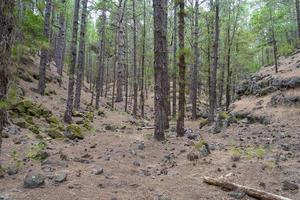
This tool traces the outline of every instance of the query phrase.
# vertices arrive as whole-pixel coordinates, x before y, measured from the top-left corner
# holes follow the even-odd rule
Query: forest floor
[[[170,129],[166,131],[166,142],[158,142],[153,139],[153,129],[147,129],[153,126],[151,110],[148,104],[147,111],[149,120],[136,120],[123,111],[123,104],[116,104],[117,109],[112,110],[107,106],[100,107],[103,112],[99,117],[95,111],[92,130],[85,132],[83,140],[56,140],[44,135],[47,124],[43,120],[34,118],[34,122],[40,127],[42,137],[38,137],[26,128],[19,128],[13,133],[9,133],[3,142],[1,162],[8,171],[14,171],[14,166],[18,165],[17,172],[11,172],[0,179],[0,199],[27,200],[78,200],[145,199],[176,199],[207,200],[254,199],[240,192],[230,192],[203,183],[203,176],[218,177],[222,176],[229,181],[284,196],[295,200],[300,199],[299,187],[300,183],[300,107],[281,106],[274,108],[266,106],[271,96],[257,97],[249,95],[243,98],[232,106],[235,112],[240,111],[268,115],[270,123],[266,124],[257,122],[251,123],[244,119],[232,124],[227,128],[223,128],[220,133],[214,134],[210,125],[199,129],[200,120],[194,121],[187,119],[185,124],[187,131],[186,137],[177,138],[175,131],[175,121],[171,121]],[[49,108],[61,121],[65,107],[65,100],[67,92],[67,76],[64,77],[62,88],[55,80],[55,67],[51,65],[47,72],[49,79],[46,91],[52,91],[50,95],[42,97],[35,92],[37,81],[32,78],[32,82],[20,79],[19,84],[25,94],[25,98]],[[23,188],[24,178],[28,173],[41,173],[45,178],[45,183],[40,187],[33,189]],[[47,159],[42,161],[30,159],[29,153],[36,150],[45,151]],[[38,72],[38,61],[23,62],[29,75]],[[82,102],[84,107],[90,102],[91,94],[86,86],[82,94]],[[293,61],[286,59],[281,60],[282,65],[289,61],[292,68],[300,59],[300,54],[296,54]],[[39,144],[42,139],[46,146],[43,150],[39,149]],[[202,146],[204,142],[208,144],[210,153]],[[295,68],[292,75],[299,73],[299,68]],[[56,178],[61,176],[68,176],[60,181]],[[149,102],[153,102],[153,96],[149,95]],[[192,159],[190,155],[197,155],[198,159]],[[103,99],[100,105],[107,105]],[[297,94],[297,89],[291,93]]]

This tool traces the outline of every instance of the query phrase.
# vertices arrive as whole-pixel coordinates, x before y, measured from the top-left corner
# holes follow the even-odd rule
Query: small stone
[[[144,150],[145,146],[143,142],[141,142],[138,146],[139,151],[140,150]]]
[[[98,167],[95,167],[92,171],[93,174],[95,175],[99,175],[103,173],[104,171],[102,167],[96,166]]]
[[[189,161],[193,161],[199,159],[199,157],[196,153],[192,152],[191,152],[187,154],[187,158]]]
[[[7,170],[7,174],[10,175],[14,175],[18,173],[18,168],[15,166],[11,166],[13,167],[9,167]]]
[[[24,183],[24,188],[36,188],[42,186],[44,184],[45,178],[42,174],[31,172],[33,173],[29,173],[25,176]]]
[[[54,177],[54,181],[58,183],[61,183],[67,180],[67,174],[68,176],[67,172],[61,172],[57,173]]]
[[[290,145],[288,144],[282,144],[281,146],[284,151],[289,151],[290,149]]]
[[[299,186],[296,184],[289,181],[283,181],[282,184],[283,184],[282,189],[284,191],[291,190],[295,191],[293,190],[299,190]]]
[[[241,199],[246,195],[245,192],[241,191],[233,191],[229,193],[229,197],[230,196],[236,199]]]
[[[133,165],[139,167],[141,165],[139,161],[137,160],[136,159],[133,163]]]
[[[9,196],[6,194],[1,194],[0,192],[0,200],[10,200]]]
[[[240,160],[240,156],[236,155],[232,155],[234,156],[231,156],[231,160],[234,162],[236,162]]]
[[[14,139],[13,137],[13,143],[16,144],[21,144],[21,139],[19,137],[15,137]]]

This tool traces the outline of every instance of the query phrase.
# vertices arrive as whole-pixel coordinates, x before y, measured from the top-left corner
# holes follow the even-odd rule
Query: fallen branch
[[[262,200],[293,200],[291,199],[277,195],[263,191],[255,189],[240,185],[228,182],[224,180],[220,179],[216,179],[208,177],[204,177],[204,182],[208,184],[213,185],[226,189],[233,191],[234,190],[239,190],[246,193],[249,196]]]
[[[142,130],[145,129],[154,129],[154,127],[139,127],[138,129]]]

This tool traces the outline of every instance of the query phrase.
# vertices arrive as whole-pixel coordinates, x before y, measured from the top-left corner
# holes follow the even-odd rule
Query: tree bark
[[[133,116],[136,117],[137,115],[137,99],[138,85],[137,80],[138,82],[137,73],[137,52],[136,35],[136,30],[137,32],[136,25],[136,5],[135,7],[136,0],[134,0],[132,1],[133,5],[133,40],[133,75],[134,89],[133,93],[134,97],[133,108]]]
[[[191,101],[192,99],[192,119],[195,120],[197,119],[197,98],[198,80],[197,82],[198,74],[198,67],[200,62],[199,61],[200,55],[198,42],[199,34],[199,26],[198,22],[199,18],[199,2],[200,1],[196,0],[195,7],[196,10],[195,15],[195,21],[194,40],[194,48],[195,62],[193,66],[192,77],[192,93],[191,91],[192,96]]]
[[[2,141],[2,132],[7,121],[7,115],[6,106],[8,86],[10,74],[9,70],[11,62],[11,49],[13,42],[14,26],[15,28],[14,21],[14,17],[13,12],[14,14],[15,0],[2,0],[0,3],[0,27],[1,25],[0,32],[0,103],[5,106],[0,106],[0,155],[1,157]],[[0,161],[0,171],[2,166]]]
[[[77,74],[76,83],[75,96],[74,107],[77,111],[80,107],[81,89],[81,88],[84,76],[83,75],[84,71],[85,57],[85,42],[86,28],[87,8],[87,0],[83,0],[82,3],[82,14],[81,19],[80,34],[79,51],[78,55]]]
[[[121,6],[119,10],[118,29],[118,50],[117,54],[118,58],[117,59],[117,87],[116,98],[116,102],[122,102],[123,100],[123,90],[125,71],[125,23],[124,16],[126,8],[126,0],[124,0],[124,2],[123,6]]]
[[[164,106],[165,112],[167,116],[164,119],[163,117],[165,130],[169,128],[169,116],[171,115],[170,108],[170,84],[169,80],[168,63],[168,47],[166,50],[166,55],[167,59],[164,61],[166,62],[164,66],[163,65],[162,84],[163,94]],[[168,18],[167,12],[168,14],[168,7],[167,5],[166,10],[164,17],[165,17],[164,24],[166,31],[167,32],[168,32],[167,29],[168,23],[167,25]],[[166,1],[165,4],[168,5],[168,0],[164,0]],[[167,33],[166,38],[168,35]],[[168,41],[167,38],[166,41]]]
[[[64,64],[64,60],[66,41],[66,30],[65,15],[66,9],[65,0],[61,0],[61,2],[63,6],[63,8],[61,8],[59,19],[59,31],[57,37],[57,45],[55,55],[55,61],[57,69],[58,74],[62,77]]]
[[[177,59],[176,55],[177,51],[177,5],[175,1],[174,10],[174,19],[173,36],[173,75],[172,90],[173,95],[172,96],[172,115],[174,119],[176,116],[176,111],[177,89],[176,84],[177,86]]]
[[[165,24],[166,24],[165,20],[166,10],[167,5],[165,0],[153,0],[154,13],[154,64],[155,86],[154,90],[155,94],[154,101],[155,123],[154,137],[158,140],[165,140],[164,131],[164,118],[167,117],[167,113],[165,113],[163,94],[163,84],[162,86],[163,78],[163,69],[167,63],[167,34]]]
[[[216,84],[217,80],[216,78],[217,74],[218,60],[218,54],[219,48],[218,50],[219,44],[219,0],[216,0],[215,5],[215,35],[213,48],[214,58],[213,64],[211,67],[211,79],[210,77],[211,84],[210,101],[209,107],[210,107],[209,117],[209,121],[212,122],[214,121],[215,112],[216,104],[216,97],[217,99],[216,90]]]
[[[144,78],[145,74],[144,70],[145,66],[145,50],[146,32],[146,0],[144,0],[143,3],[143,21],[144,19],[143,26],[143,35],[142,52],[142,56],[141,73],[141,86],[140,101],[141,113],[141,117],[143,118],[145,114],[144,111]]]
[[[295,0],[296,7],[297,21],[297,31],[298,41],[300,38],[300,9],[299,0]]]
[[[101,36],[99,48],[100,52],[99,50],[98,60],[99,60],[98,70],[96,84],[96,109],[98,109],[99,108],[100,96],[102,89],[103,91],[104,77],[104,61],[105,43],[105,35],[106,17],[106,12],[103,8],[101,19],[102,21],[102,25],[100,31],[99,29],[99,33]]]
[[[41,50],[40,64],[39,71],[39,77],[38,88],[40,95],[44,95],[46,86],[46,66],[48,62],[49,51],[50,50],[44,47]],[[47,0],[46,3],[45,11],[44,24],[44,36],[46,39],[47,43],[49,43],[50,31],[50,20],[51,14],[52,0]]]
[[[71,62],[69,68],[69,72],[68,89],[68,93],[66,110],[64,116],[64,122],[68,123],[72,122],[73,103],[74,93],[74,82],[75,84],[74,77],[76,65],[77,49],[78,24],[79,12],[79,5],[80,1],[79,0],[75,0],[74,5],[73,27],[72,33],[71,50]]]
[[[185,106],[185,70],[186,72],[185,54],[184,50],[185,44],[184,46],[185,38],[185,32],[184,34],[185,23],[184,16],[185,18],[184,1],[182,0],[179,3],[179,9],[180,7],[179,14],[179,24],[178,28],[179,44],[180,51],[179,58],[179,96],[178,109],[177,130],[177,136],[181,136],[180,137],[184,136],[184,126]]]

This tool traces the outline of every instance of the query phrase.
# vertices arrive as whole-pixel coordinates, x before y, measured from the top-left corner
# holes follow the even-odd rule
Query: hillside
[[[82,95],[83,110],[75,114],[73,129],[63,124],[62,119],[65,107],[67,82],[67,77],[65,73],[60,87],[55,68],[52,64],[47,72],[47,96],[41,96],[35,92],[37,82],[36,77],[39,61],[32,58],[24,61],[19,74],[18,90],[21,97],[10,112],[11,124],[7,127],[2,149],[2,161],[6,170],[4,178],[0,179],[0,199],[28,200],[43,199],[71,199],[182,199],[253,199],[241,192],[227,192],[203,183],[203,176],[224,177],[230,181],[288,197],[295,200],[300,198],[299,188],[300,178],[300,143],[299,120],[300,69],[297,65],[300,61],[300,53],[280,60],[279,73],[275,75],[271,66],[264,68],[242,84],[238,91],[242,98],[231,105],[232,110],[230,114],[219,112],[220,131],[215,135],[212,127],[205,125],[205,119],[194,121],[186,121],[186,137],[176,138],[175,123],[171,122],[171,127],[167,132],[167,140],[159,143],[153,139],[152,121],[136,120],[123,111],[123,104],[118,104],[116,110],[111,110],[103,98],[101,102],[101,109],[97,111],[88,107],[91,96],[86,82]],[[147,110],[148,119],[152,119],[152,113]],[[33,189],[26,189],[37,185],[41,187]]]

